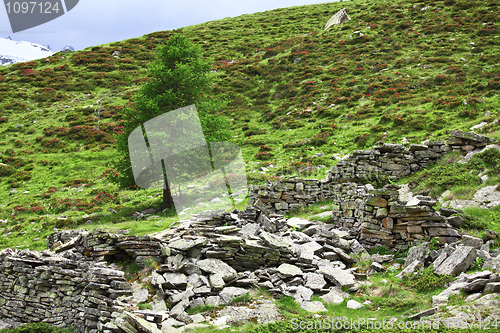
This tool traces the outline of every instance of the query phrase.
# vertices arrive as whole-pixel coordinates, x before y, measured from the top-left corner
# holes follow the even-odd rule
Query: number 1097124
[[[52,3],[47,1],[48,2],[43,2],[27,1],[23,2],[15,1],[10,2],[5,2],[5,6],[8,14],[14,13],[15,14],[49,14],[59,13],[59,11],[64,9],[59,8],[59,2]]]

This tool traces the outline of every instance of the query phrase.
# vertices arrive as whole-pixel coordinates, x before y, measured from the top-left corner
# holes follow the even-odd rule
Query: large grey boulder
[[[313,290],[320,290],[324,288],[327,284],[325,280],[323,275],[315,273],[307,273],[304,275],[305,279],[305,287],[309,288]]]
[[[476,254],[473,247],[467,246],[460,246],[440,265],[435,269],[435,273],[441,275],[455,275],[461,272],[465,272],[472,264],[476,258]]]
[[[469,246],[479,250],[483,244],[483,240],[479,238],[467,235],[462,235],[462,244],[465,246]]]
[[[202,270],[208,273],[213,274],[220,274],[226,283],[227,282],[235,278],[237,274],[236,270],[221,260],[212,258],[201,260],[197,262],[198,267]]]
[[[335,289],[331,289],[328,293],[320,297],[325,303],[330,304],[334,304],[336,305],[342,303],[344,300],[344,298],[342,294],[336,290]]]
[[[346,287],[350,288],[350,287],[354,286],[355,280],[355,276],[347,270],[343,270],[337,267],[327,266],[319,266],[319,272],[324,275],[325,278],[335,284],[341,287]]]
[[[331,27],[332,26],[338,25],[350,20],[350,18],[347,13],[347,9],[343,8],[338,12],[331,17],[325,25],[324,29],[325,31]]]
[[[487,186],[480,189],[474,194],[473,199],[475,201],[479,202],[487,207],[493,207],[499,205],[500,205],[500,191],[497,190],[497,185],[493,185],[491,186]]]
[[[404,265],[405,269],[407,267],[415,261],[417,260],[423,262],[424,262],[430,250],[429,247],[429,242],[425,242],[417,246],[412,247],[409,251],[407,256],[405,259]]]

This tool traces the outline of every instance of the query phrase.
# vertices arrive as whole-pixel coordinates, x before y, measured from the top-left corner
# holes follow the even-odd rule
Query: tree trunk
[[[167,184],[166,189],[163,189],[163,207],[167,209],[170,209],[175,208],[173,199],[170,188]]]

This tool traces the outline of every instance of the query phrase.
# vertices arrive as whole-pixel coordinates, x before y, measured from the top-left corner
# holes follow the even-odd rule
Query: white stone
[[[347,308],[350,309],[360,309],[364,307],[364,305],[354,300],[349,300],[347,303]]]

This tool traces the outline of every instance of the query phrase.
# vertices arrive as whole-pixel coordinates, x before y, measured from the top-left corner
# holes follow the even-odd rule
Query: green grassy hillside
[[[467,129],[484,121],[490,123],[478,132],[500,138],[498,118],[500,105],[499,0],[393,1],[360,1],[356,0],[282,9],[221,20],[184,28],[182,32],[202,48],[205,56],[214,59],[213,74],[216,79],[212,94],[229,101],[224,114],[230,121],[234,141],[242,147],[250,181],[258,182],[281,175],[284,169],[333,164],[332,154],[344,155],[355,149],[367,148],[379,141],[412,143],[445,137],[450,129]],[[0,68],[0,231],[0,248],[11,246],[44,248],[46,235],[56,228],[109,226],[130,229],[138,233],[166,228],[174,219],[160,214],[145,223],[134,223],[136,210],[161,204],[161,197],[154,191],[120,191],[108,178],[116,172],[113,167],[115,135],[121,131],[123,109],[130,105],[132,95],[145,80],[147,64],[152,60],[154,48],[174,32],[166,31],[70,53],[58,53],[49,58]],[[322,28],[330,17],[345,6],[352,20],[323,32]],[[257,171],[260,166],[274,166],[265,173]],[[319,152],[327,154],[322,157],[312,157]]]

